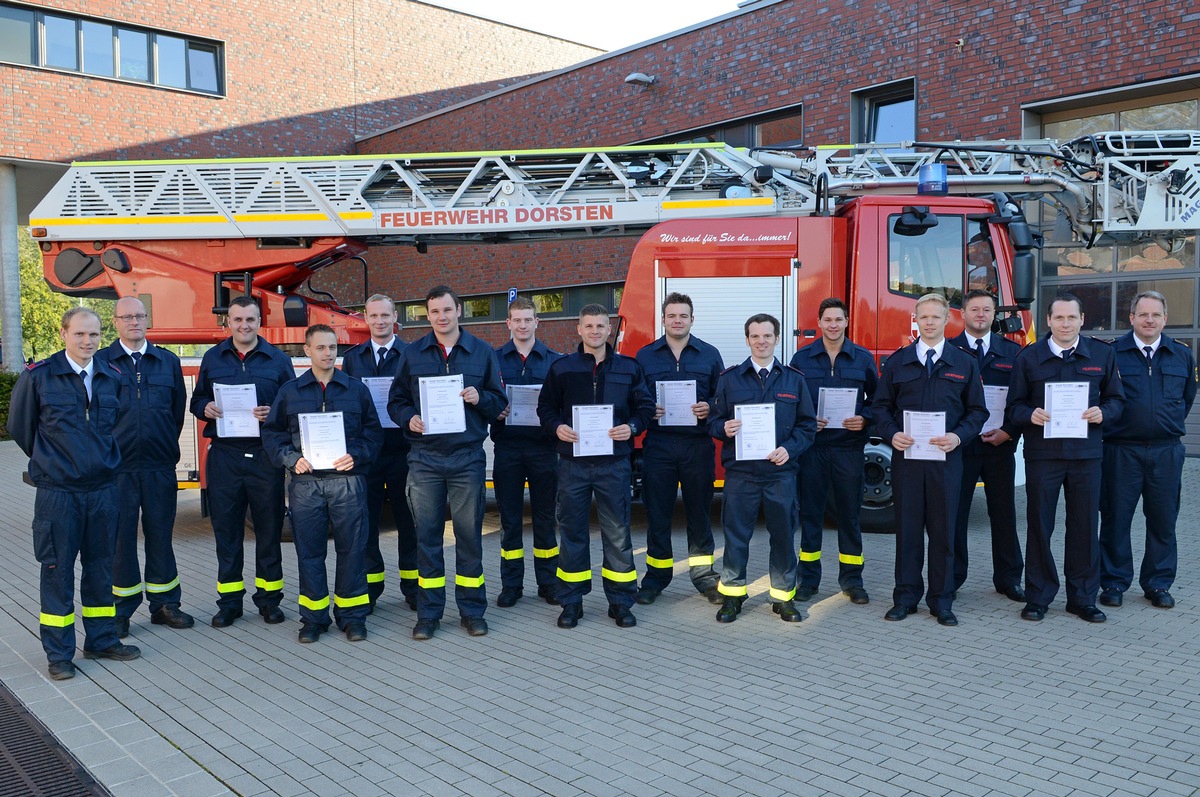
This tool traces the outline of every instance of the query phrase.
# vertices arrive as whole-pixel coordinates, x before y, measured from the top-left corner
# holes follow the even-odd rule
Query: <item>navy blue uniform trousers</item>
[[[538,587],[555,588],[559,553],[556,530],[555,513],[558,455],[553,449],[531,445],[523,440],[510,443],[496,443],[493,465],[493,484],[502,531],[501,542],[501,580],[503,588],[522,588],[525,570],[523,540],[524,499],[526,481],[529,490],[535,578]]]
[[[1131,586],[1133,575],[1133,558],[1130,535],[1118,531],[1129,528],[1140,498],[1146,523],[1146,542],[1139,575],[1139,584],[1145,593],[1155,590],[1169,590],[1174,583],[1177,567],[1176,521],[1180,507],[1181,480],[1186,448],[1181,441],[1148,445],[1104,443],[1102,514],[1100,530],[1101,588],[1124,592]]]
[[[401,592],[407,598],[415,598],[418,587],[417,547],[415,527],[406,494],[408,471],[407,452],[384,451],[370,466],[366,482],[369,523],[365,547],[365,556],[369,598],[373,604],[384,591],[386,566],[379,542],[379,522],[385,500],[389,502],[397,529],[399,575]]]
[[[968,521],[977,481],[982,477],[990,525],[990,534],[993,562],[993,580],[995,588],[1000,591],[1020,584],[1024,565],[1020,542],[1017,532],[1014,488],[1016,465],[1014,452],[1005,448],[999,450],[987,443],[976,440],[962,447],[963,477],[955,530],[954,588],[956,592],[965,583],[968,571]]]
[[[1102,459],[1067,460],[1063,459],[1026,459],[1028,511],[1028,530],[1026,546],[1026,594],[1028,603],[1047,607],[1056,597],[1060,584],[1050,544],[1056,520],[1056,511],[1060,493],[1065,490],[1066,501],[1065,508],[1064,570],[1068,605],[1081,607],[1095,604],[1099,586],[1099,567],[1098,516],[1102,471]]]
[[[328,549],[328,531],[332,527],[336,557],[333,618],[340,630],[349,622],[363,620],[370,611],[364,554],[368,519],[365,479],[359,474],[342,475],[323,475],[318,478],[292,478],[288,489],[291,523],[298,564],[299,588],[299,614],[302,622],[328,628],[330,600],[327,580],[326,561]]]
[[[582,602],[582,598],[591,591],[590,527],[589,516],[593,494],[596,502],[602,542],[602,578],[605,594],[610,606],[632,607],[636,597],[637,577],[633,559],[630,529],[631,494],[631,465],[627,456],[576,458],[560,457],[558,468],[558,492],[556,510],[560,533],[559,586],[558,598],[563,606]]]
[[[863,545],[859,514],[863,495],[864,469],[863,450],[859,448],[811,447],[801,455],[797,478],[801,535],[799,559],[799,583],[816,589],[820,584],[822,572],[821,559],[825,512],[828,495],[832,489],[838,533],[839,565],[839,585],[843,590],[863,586]]]
[[[689,574],[694,587],[700,592],[716,587],[719,579],[714,567],[714,539],[710,519],[715,479],[715,447],[711,438],[657,433],[652,430],[645,438],[643,450],[643,499],[647,516],[647,568],[642,583],[643,587],[661,591],[671,582],[673,575],[672,521],[678,494],[681,489],[686,516]]]
[[[893,488],[897,513],[897,558],[895,568],[894,604],[910,608],[918,606],[924,586],[922,577],[926,531],[928,535],[928,584],[924,594],[927,606],[934,612],[951,609],[953,601],[954,553],[954,522],[957,515],[962,469],[961,451],[948,452],[945,462],[904,459],[902,452],[895,452],[892,461]]]
[[[208,452],[207,465],[209,506],[215,538],[218,564],[218,609],[240,609],[245,591],[243,576],[246,508],[249,508],[254,527],[256,561],[254,604],[260,609],[277,607],[283,596],[283,577],[280,541],[284,514],[284,475],[282,469],[272,465],[261,448],[247,450],[214,442]]]
[[[144,590],[152,613],[163,606],[180,607],[181,591],[172,543],[173,528],[176,517],[178,488],[176,473],[170,470],[118,473],[119,509],[113,569],[113,589],[118,617],[129,619],[142,602]],[[138,539],[139,519],[145,543],[144,584],[138,561]]]

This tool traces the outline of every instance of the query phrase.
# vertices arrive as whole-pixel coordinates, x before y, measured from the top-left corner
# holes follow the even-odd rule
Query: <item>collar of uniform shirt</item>
[[[1066,347],[1062,347],[1058,345],[1052,336],[1046,338],[1051,351],[1054,355],[1061,358],[1065,350],[1069,348],[1078,351],[1081,336],[1077,336],[1070,346]]]
[[[135,353],[139,353],[144,356],[148,350],[148,343],[144,340],[140,349],[131,349],[125,345],[123,341],[119,341],[120,345],[127,355],[131,356]]]
[[[983,352],[985,356],[990,350],[990,337],[991,333],[987,333],[981,337],[973,336],[969,331],[964,333],[967,342],[972,353],[976,350],[976,341],[981,340],[983,341]]]
[[[935,352],[934,361],[940,361],[945,343],[945,337],[939,343],[931,347],[922,340],[918,340],[917,345],[917,355],[920,362],[925,364],[927,355],[926,352],[931,349]]]
[[[1149,345],[1151,349],[1151,358],[1155,355],[1162,341],[1162,335],[1158,336],[1154,341],[1148,344],[1144,343],[1142,340],[1135,335],[1135,342],[1138,350],[1144,353],[1144,348]]]

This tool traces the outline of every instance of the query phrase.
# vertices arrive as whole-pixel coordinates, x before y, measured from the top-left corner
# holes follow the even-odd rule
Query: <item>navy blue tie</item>
[[[936,352],[934,349],[928,349],[927,352],[926,366],[928,376],[933,377],[936,362],[935,358]]]

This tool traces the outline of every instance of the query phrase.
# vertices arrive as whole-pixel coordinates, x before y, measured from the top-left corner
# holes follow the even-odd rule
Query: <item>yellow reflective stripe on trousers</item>
[[[864,557],[861,555],[856,556],[852,555],[839,553],[839,562],[844,564],[853,565],[864,565]]]
[[[418,577],[418,584],[421,589],[430,589],[445,588],[446,584],[446,580],[444,576],[440,577],[430,578]]]
[[[115,606],[110,605],[96,607],[82,606],[82,616],[85,618],[110,617],[115,617]]]
[[[747,595],[747,589],[746,585],[736,586],[727,585],[722,582],[718,584],[718,591],[723,595],[730,597],[743,597]]]
[[[697,555],[697,556],[688,556],[688,567],[709,566],[714,565],[715,559],[714,555]]]
[[[535,559],[546,559],[556,557],[559,555],[559,549],[556,545],[555,547],[546,549],[544,548],[534,548],[533,552]]]
[[[419,572],[416,570],[405,570],[401,569],[399,572],[399,577],[403,580],[418,580],[419,576]]]
[[[334,596],[334,602],[337,607],[344,608],[348,608],[362,605],[369,604],[371,598],[366,594],[349,597]]]
[[[227,593],[245,590],[245,586],[244,581],[239,581],[235,582],[217,582],[217,589],[218,593]]]
[[[460,574],[456,574],[455,579],[456,586],[471,588],[481,588],[484,584],[484,574],[477,577],[468,577]]]
[[[557,572],[557,577],[561,580],[572,583],[590,581],[592,577],[592,573],[590,569],[585,571],[568,572],[558,567]]]
[[[179,578],[177,577],[170,582],[163,584],[159,584],[147,582],[145,586],[146,591],[150,593],[164,593],[172,590],[179,586]]]
[[[284,587],[284,582],[282,578],[276,581],[270,581],[260,578],[256,578],[255,581],[256,588],[269,592],[274,591],[282,591]]]
[[[39,620],[41,625],[64,628],[73,625],[75,621],[75,616],[73,612],[66,615],[54,615],[41,612]]]
[[[820,550],[808,552],[808,551],[800,550],[798,554],[799,561],[806,562],[819,561],[821,557],[821,552]]]
[[[385,580],[385,573],[381,570],[380,572],[370,573],[367,574],[366,579],[368,583],[383,583]]]
[[[501,548],[500,554],[502,559],[509,560],[519,559],[523,558],[523,548],[508,550]]]
[[[647,566],[663,569],[669,569],[673,567],[673,558],[667,558],[663,559],[652,557],[647,554],[646,561]]]
[[[774,588],[772,588],[769,593],[771,601],[789,601],[794,599],[796,592],[794,588],[789,591],[778,590]]]
[[[129,587],[120,587],[113,585],[112,592],[115,597],[128,597],[140,594],[143,590],[144,586],[141,582],[137,585]]]
[[[637,578],[636,570],[622,573],[610,570],[606,568],[602,568],[602,578],[616,582],[636,582]]]
[[[300,594],[298,598],[298,602],[301,607],[314,611],[320,611],[328,608],[330,604],[330,599],[328,595],[320,599],[312,599]]]

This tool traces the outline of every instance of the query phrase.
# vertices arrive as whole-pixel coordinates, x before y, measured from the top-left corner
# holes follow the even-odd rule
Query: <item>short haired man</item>
[[[1196,359],[1190,349],[1163,333],[1168,319],[1166,298],[1157,291],[1144,291],[1133,297],[1129,318],[1132,330],[1113,345],[1128,410],[1115,419],[1104,419],[1100,540],[1100,604],[1119,607],[1134,577],[1130,525],[1140,497],[1146,521],[1146,540],[1138,582],[1145,596],[1156,608],[1171,608],[1176,604],[1170,592],[1177,570],[1176,522],[1180,506],[1181,477],[1185,450],[1181,440],[1197,391]]]
[[[1046,315],[1051,334],[1022,350],[1016,358],[1006,408],[1006,421],[1020,428],[1025,437],[1026,489],[1028,500],[1028,530],[1026,544],[1026,604],[1020,616],[1029,621],[1041,621],[1059,589],[1058,573],[1050,546],[1060,492],[1065,492],[1066,510],[1064,552],[1068,612],[1094,624],[1106,621],[1106,615],[1095,606],[1100,584],[1100,556],[1098,534],[1098,516],[1102,484],[1103,424],[1115,422],[1123,412],[1124,394],[1112,346],[1079,334],[1085,319],[1080,299],[1064,292],[1051,300]],[[1083,383],[1087,385],[1087,407],[1080,415],[1087,424],[1087,437],[1046,437],[1045,430],[1052,417],[1046,402],[1046,386],[1057,383]]]
[[[689,576],[695,589],[716,604],[721,601],[714,564],[714,541],[710,519],[715,477],[715,446],[706,429],[717,381],[724,367],[719,350],[690,333],[695,319],[692,301],[689,296],[673,291],[661,304],[664,335],[639,350],[635,358],[645,373],[647,390],[656,403],[655,415],[643,441],[643,499],[647,516],[647,567],[636,599],[639,604],[651,604],[672,580],[674,563],[671,537],[673,517],[678,493],[682,490],[687,526]],[[657,403],[659,384],[675,381],[695,381],[695,402],[691,404],[688,422],[682,425],[665,417],[665,407]]]
[[[558,604],[556,578],[559,553],[554,515],[557,486],[557,455],[553,440],[547,436],[534,416],[531,420],[535,425],[509,423],[511,404],[490,427],[494,445],[493,484],[501,525],[501,590],[496,602],[499,607],[512,607],[523,594],[524,569],[523,526],[525,485],[528,482],[533,540],[534,569],[538,596],[552,605]],[[537,339],[538,318],[535,305],[527,297],[518,296],[509,304],[506,323],[512,339],[495,350],[505,388],[527,389],[544,383],[551,364],[561,356]]]
[[[761,507],[764,513],[770,545],[770,597],[774,610],[784,622],[800,622],[804,617],[794,604],[798,563],[794,545],[798,521],[796,482],[800,457],[811,444],[816,431],[816,418],[804,378],[796,369],[783,366],[774,354],[780,332],[779,320],[768,314],[755,314],[745,321],[744,330],[750,355],[744,362],[723,372],[717,383],[714,406],[708,421],[709,434],[723,442],[722,457],[725,475],[722,521],[725,539],[722,573],[718,587],[723,602],[715,617],[720,624],[735,621],[747,597],[746,574],[750,542]],[[738,406],[746,404],[773,404],[775,448],[763,459],[736,459],[736,440],[744,422],[736,417]]]
[[[801,529],[797,599],[805,602],[818,592],[821,576],[821,554],[825,511],[828,495],[832,490],[838,531],[839,587],[852,603],[865,606],[870,601],[863,584],[864,558],[860,514],[864,484],[863,450],[868,441],[871,418],[870,404],[878,382],[875,360],[871,353],[848,339],[849,310],[841,298],[831,297],[820,302],[818,310],[819,339],[797,351],[789,364],[803,375],[814,405],[819,408],[821,388],[856,390],[854,413],[836,425],[818,414],[814,444],[800,456],[798,472],[798,489]]]
[[[962,447],[963,474],[955,530],[955,557],[954,590],[960,589],[965,582],[968,569],[968,521],[977,481],[983,479],[989,519],[993,567],[993,582],[996,591],[1014,601],[1023,603],[1026,599],[1022,585],[1023,557],[1016,528],[1015,503],[1015,454],[1020,431],[1014,424],[1002,422],[1001,426],[969,439]],[[985,387],[1009,388],[1015,358],[1021,349],[1019,345],[992,331],[998,302],[995,294],[984,290],[972,290],[964,297],[962,313],[966,329],[949,342],[975,357]]]
[[[462,304],[454,290],[441,284],[426,293],[426,311],[433,331],[409,345],[402,357],[389,395],[388,412],[393,421],[406,430],[410,444],[407,493],[417,535],[419,582],[417,605],[418,620],[412,631],[413,639],[430,640],[440,625],[446,603],[443,543],[446,506],[449,502],[455,541],[456,567],[456,597],[461,624],[471,636],[483,636],[489,631],[484,615],[487,606],[482,561],[482,524],[485,508],[485,456],[482,445],[490,424],[507,405],[494,352],[488,344],[461,328]],[[465,431],[427,435],[420,392],[422,378],[462,375]]]
[[[921,595],[925,537],[928,533],[928,587],[924,597],[931,613],[943,627],[959,624],[951,608],[954,600],[954,536],[962,474],[962,442],[978,435],[988,417],[983,388],[975,359],[945,341],[944,332],[950,310],[944,296],[931,293],[918,298],[914,311],[920,339],[894,353],[884,365],[873,405],[877,433],[898,452],[892,459],[892,479],[897,518],[894,604],[884,618],[896,622],[916,612]],[[905,413],[910,412],[945,412],[944,433],[921,440],[906,432]],[[918,442],[943,451],[945,461],[910,458],[908,452]]]
[[[556,512],[560,538],[558,598],[563,608],[557,623],[562,628],[574,628],[582,616],[582,598],[591,591],[591,576],[589,511],[595,495],[603,547],[603,586],[609,605],[608,616],[623,628],[637,625],[630,608],[636,599],[637,577],[633,559],[630,529],[631,487],[631,456],[634,438],[645,429],[654,413],[654,404],[646,390],[644,374],[634,358],[619,355],[607,341],[611,330],[607,308],[591,303],[580,311],[578,329],[581,341],[576,351],[560,358],[551,365],[538,401],[538,414],[545,432],[556,439],[559,456]],[[607,431],[612,454],[579,455],[574,449],[581,436],[575,427],[574,408],[592,405],[611,405],[611,426]]]
[[[80,588],[85,636],[84,657],[130,660],[141,656],[138,647],[121,644],[116,633],[112,578],[113,541],[116,533],[119,497],[116,475],[122,459],[114,433],[120,412],[120,373],[106,361],[94,357],[101,340],[101,319],[91,308],[73,307],[63,315],[60,332],[66,350],[25,368],[12,391],[7,430],[30,460],[29,474],[36,487],[33,527],[33,548],[40,565],[40,635],[52,680],[65,680],[75,676],[74,587],[76,558],[82,561]]]
[[[123,458],[118,474],[120,501],[113,570],[118,637],[129,635],[130,619],[146,594],[153,623],[179,629],[192,627],[194,619],[181,610],[181,590],[172,541],[177,505],[178,484],[175,469],[180,457],[179,438],[185,418],[188,397],[178,356],[145,340],[149,313],[137,297],[123,297],[114,304],[114,323],[119,338],[99,354],[117,367],[122,378],[121,411],[115,433]],[[138,559],[138,537],[139,519],[144,540],[146,559],[144,581]]]
[[[386,568],[379,541],[379,525],[384,499],[389,502],[397,532],[400,589],[409,607],[415,611],[418,578],[416,533],[406,495],[409,445],[404,430],[392,422],[386,411],[386,401],[376,405],[383,428],[383,447],[367,473],[369,523],[366,544],[366,561],[368,588],[372,609],[384,590]],[[365,302],[364,313],[372,339],[352,347],[343,354],[342,369],[346,374],[361,379],[382,379],[393,383],[403,351],[408,347],[396,334],[397,315],[394,301],[387,295],[374,294]]]
[[[311,361],[311,369],[281,387],[263,429],[263,447],[274,464],[293,473],[288,486],[290,517],[299,570],[299,611],[302,627],[299,633],[300,643],[313,643],[329,628],[329,595],[326,568],[328,531],[332,528],[336,556],[333,619],[351,642],[367,639],[365,619],[370,609],[364,554],[368,527],[367,490],[365,476],[383,441],[382,431],[370,392],[364,384],[336,369],[337,335],[331,327],[318,323],[306,329],[304,351]],[[327,414],[340,414],[345,450],[328,462],[312,459],[314,454],[304,447],[304,421]]]
[[[223,412],[216,402],[216,386],[254,385],[255,393],[254,419],[260,425],[265,422],[279,389],[296,376],[290,358],[258,335],[262,317],[256,301],[248,296],[237,296],[231,301],[226,315],[230,336],[203,355],[190,406],[192,414],[206,422],[204,436],[211,441],[206,464],[208,501],[216,545],[218,565],[218,608],[211,620],[212,627],[228,627],[242,615],[245,518],[248,507],[253,520],[255,543],[255,590],[253,601],[264,621],[270,624],[283,623],[285,616],[279,605],[283,596],[281,537],[284,512],[284,471],[271,462],[263,449],[260,428],[250,436],[222,436],[217,429]]]

